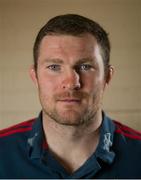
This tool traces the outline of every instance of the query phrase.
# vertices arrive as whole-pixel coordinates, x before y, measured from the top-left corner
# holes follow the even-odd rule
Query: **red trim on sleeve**
[[[36,119],[30,119],[32,120],[25,121],[20,123],[4,129],[0,130],[0,137],[2,137],[6,136],[20,132],[23,132],[28,131],[32,129],[32,127],[33,121]]]
[[[132,139],[134,139],[141,140],[141,133],[127,126],[122,124],[122,123],[115,121],[114,122],[116,126],[116,131],[114,132],[124,135],[126,137],[128,137]]]
[[[17,133],[21,132],[19,133],[28,131],[32,130],[32,127],[27,127],[29,128],[21,128],[9,131],[10,132],[5,132],[1,134],[0,133],[0,137],[4,137],[7,136]]]

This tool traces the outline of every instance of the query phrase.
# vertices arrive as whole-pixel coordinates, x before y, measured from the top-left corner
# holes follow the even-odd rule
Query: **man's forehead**
[[[89,62],[93,62],[94,60],[94,58],[92,57],[88,57],[84,58],[77,59],[74,61],[81,63]],[[55,58],[47,58],[43,60],[46,62],[52,62],[61,63],[59,64],[64,63],[64,60],[63,59]]]
[[[73,63],[95,62],[98,56],[101,55],[100,50],[100,49],[97,43],[95,43],[94,39],[91,39],[92,37],[91,38],[92,34],[90,37],[85,35],[87,37],[81,37],[66,35],[49,35],[45,36],[40,47],[39,58],[44,59],[44,62],[53,62],[62,64],[62,63],[66,62],[67,59],[72,59]]]
[[[81,56],[87,56],[93,53],[95,53],[95,49],[99,49],[99,47],[97,43],[93,37],[81,37],[65,35],[48,35],[44,37],[40,45],[39,51],[43,53],[49,54],[50,53],[62,53],[71,54],[73,57],[73,54],[84,54]],[[88,55],[85,55],[86,54]]]
[[[51,35],[53,34],[50,35],[50,34],[43,37],[41,41],[41,44],[48,43],[53,44],[54,41],[60,43],[58,42],[62,43],[61,42],[63,43],[65,41],[69,41],[71,42],[76,41],[81,43],[81,42],[85,41],[86,44],[91,44],[89,43],[97,44],[97,40],[96,39],[93,35],[89,33],[87,33],[80,35],[76,36],[68,34],[55,34]],[[56,45],[58,45],[57,43]],[[75,47],[75,44],[74,45]]]

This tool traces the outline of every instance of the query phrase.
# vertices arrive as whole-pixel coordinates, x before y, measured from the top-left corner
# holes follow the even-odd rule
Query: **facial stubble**
[[[83,97],[82,100],[85,99],[88,103],[83,110],[78,112],[75,108],[69,109],[64,110],[64,112],[59,112],[55,105],[55,107],[51,109],[49,106],[49,104],[43,105],[42,103],[43,110],[47,118],[54,121],[59,124],[67,126],[82,126],[90,124],[91,122],[96,120],[98,111],[101,109],[102,103],[103,90],[99,87],[97,87],[93,93],[93,95],[91,98],[89,94],[85,93],[78,92],[76,93],[71,93],[73,97]],[[67,95],[65,94],[55,96],[54,99],[55,101],[57,98],[58,97],[64,97]],[[66,93],[69,94],[69,92]],[[69,96],[68,94],[67,96]],[[81,104],[80,105],[81,107]]]

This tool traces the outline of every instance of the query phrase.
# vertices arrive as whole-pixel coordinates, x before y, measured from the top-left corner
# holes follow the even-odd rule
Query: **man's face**
[[[101,109],[101,104],[103,93],[105,88],[104,67],[100,49],[94,37],[90,34],[86,34],[80,37],[68,35],[48,35],[44,37],[41,43],[39,52],[37,72],[32,68],[32,78],[36,84],[38,88],[39,96],[43,111],[44,118],[49,118],[56,121],[58,123],[66,125],[78,125],[86,123],[94,119],[95,114]]]

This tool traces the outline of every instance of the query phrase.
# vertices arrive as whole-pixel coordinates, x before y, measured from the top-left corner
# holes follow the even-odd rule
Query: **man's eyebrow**
[[[83,59],[79,59],[76,63],[77,64],[90,63],[94,63],[94,58],[81,58]]]
[[[95,64],[94,58],[90,57],[86,58],[82,58],[77,60],[75,64],[75,65],[79,65],[85,63],[91,63]],[[43,63],[53,63],[60,64],[64,64],[64,61],[62,59],[56,58],[48,58],[50,59],[46,58],[48,59],[44,59]]]
[[[44,59],[44,63],[54,63],[63,64],[64,63],[63,60],[62,60],[58,58],[54,58],[52,59]]]

